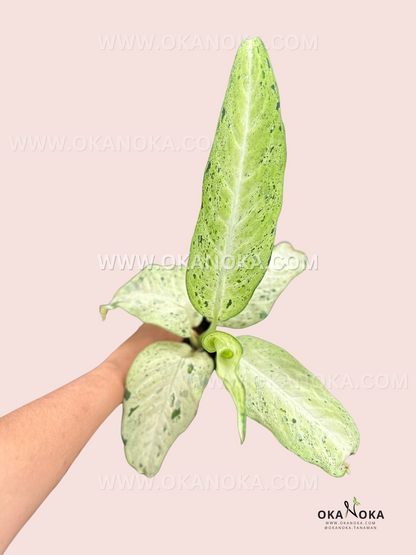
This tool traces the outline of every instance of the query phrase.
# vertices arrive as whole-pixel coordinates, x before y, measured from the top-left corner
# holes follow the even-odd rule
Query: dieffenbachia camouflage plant
[[[349,471],[348,456],[355,453],[359,444],[359,431],[346,410],[304,366],[282,348],[252,336],[233,337],[216,326],[237,329],[255,324],[267,316],[276,300],[291,280],[304,271],[307,261],[306,255],[285,242],[273,246],[277,221],[281,208],[286,152],[285,132],[281,114],[279,93],[269,57],[261,39],[255,38],[241,42],[233,65],[212,148],[204,173],[202,203],[192,242],[187,267],[148,266],[116,292],[110,304],[99,307],[104,320],[109,309],[120,307],[144,322],[156,324],[185,339],[183,343],[164,341],[150,345],[138,355],[127,376],[123,407],[122,434],[127,460],[137,471],[151,477],[157,473],[171,445],[194,419],[202,393],[214,369],[231,395],[237,409],[238,432],[242,443],[245,437],[247,416],[267,427],[282,445],[303,459],[320,467],[332,476],[340,477]]]

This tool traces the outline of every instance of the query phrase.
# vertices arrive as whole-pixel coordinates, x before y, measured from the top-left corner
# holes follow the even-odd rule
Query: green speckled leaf
[[[100,312],[104,321],[109,310],[119,307],[146,323],[155,324],[181,337],[191,337],[193,328],[198,326],[201,322],[203,317],[196,312],[189,300],[186,289],[185,279],[186,269],[183,265],[172,268],[155,265],[146,267],[138,274],[118,290],[109,304],[100,306]]]
[[[316,378],[293,357],[281,348],[263,340],[248,336],[239,336],[239,340],[245,350],[240,362],[240,376],[245,386],[247,415],[269,429],[283,446],[290,450],[306,461],[316,465],[332,476],[340,477],[349,471],[349,464],[344,461],[351,454],[355,454],[359,444],[359,433],[355,423],[343,407]]]
[[[125,394],[123,404],[122,435],[126,457],[130,465],[139,472],[149,477],[154,476],[158,471],[169,449],[179,435],[186,430],[196,415],[200,398],[214,368],[213,359],[205,352],[195,352],[188,344],[164,341],[152,344],[142,351],[135,360],[127,376]]]
[[[238,427],[241,443],[244,441],[246,432],[246,424],[245,393],[244,386],[239,376],[239,364],[243,351],[242,347],[238,340],[229,334],[219,331],[213,331],[202,336],[202,346],[209,352],[216,352],[216,371],[218,375],[223,381],[224,385],[231,395],[236,406]]]
[[[241,42],[233,65],[224,102],[221,110],[214,141],[204,175],[202,205],[192,241],[187,274],[187,290],[193,306],[210,321],[224,321],[236,315],[244,309],[264,274],[272,251],[277,220],[281,209],[286,150],[285,134],[281,116],[279,93],[267,51],[259,38]]]
[[[268,268],[262,280],[256,289],[250,301],[243,311],[236,316],[224,322],[218,322],[218,325],[231,328],[244,328],[255,324],[267,317],[277,299],[290,282],[297,276],[305,270],[307,262],[307,257],[303,252],[297,251],[287,242],[281,242],[274,247]]]

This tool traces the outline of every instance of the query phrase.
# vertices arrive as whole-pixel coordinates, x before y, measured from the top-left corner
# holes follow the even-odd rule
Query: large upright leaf
[[[217,325],[232,328],[244,328],[255,324],[267,317],[277,299],[290,282],[297,276],[305,270],[307,262],[307,256],[302,252],[294,250],[290,243],[285,242],[281,242],[274,247],[268,268],[264,276],[244,310],[236,316],[224,322],[219,322]]]
[[[359,433],[355,423],[344,408],[314,376],[286,351],[266,341],[249,336],[240,336],[238,339],[243,346],[244,352],[240,362],[240,376],[245,386],[247,415],[269,429],[283,446],[290,450],[306,461],[318,466],[331,475],[339,478],[349,471],[349,464],[344,461],[351,454],[356,453],[359,443]]]
[[[272,251],[276,226],[282,203],[283,178],[286,159],[285,133],[281,117],[279,93],[267,51],[259,38],[241,42],[233,65],[212,148],[205,171],[203,185],[202,205],[192,241],[187,274],[187,290],[193,306],[210,321],[225,321],[241,312],[247,304],[265,272]]]
[[[214,368],[213,360],[206,352],[194,352],[188,344],[163,341],[152,344],[142,351],[135,360],[127,376],[123,406],[122,435],[127,460],[137,471],[151,477],[157,473],[169,449],[177,437],[184,432],[195,417],[202,393]]]
[[[245,440],[246,428],[245,390],[239,375],[239,364],[243,351],[242,347],[238,340],[230,334],[220,331],[208,332],[202,336],[202,346],[209,352],[216,352],[216,371],[218,375],[222,380],[226,388],[231,395],[237,410],[237,419],[238,427],[241,443]]]
[[[155,324],[181,337],[191,337],[193,327],[197,327],[201,322],[203,317],[195,311],[189,300],[186,289],[185,278],[186,269],[184,266],[166,267],[156,265],[146,266],[139,274],[138,274],[118,290],[109,304],[100,306],[100,312],[104,321],[109,310],[119,307],[146,323]]]

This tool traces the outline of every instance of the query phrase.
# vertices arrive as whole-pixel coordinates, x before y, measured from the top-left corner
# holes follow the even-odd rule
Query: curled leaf
[[[155,324],[181,337],[191,337],[193,332],[192,328],[198,326],[203,318],[194,308],[189,300],[186,288],[185,278],[186,270],[185,266],[166,267],[157,265],[145,266],[145,268],[117,291],[109,304],[100,306],[100,312],[104,321],[108,311],[119,307],[146,323]]]
[[[238,340],[229,334],[219,331],[214,331],[208,333],[202,337],[202,346],[209,352],[216,352],[216,372],[223,382],[232,397],[237,409],[238,427],[241,443],[245,440],[246,428],[245,391],[244,386],[239,376],[239,362],[243,353],[242,347]]]

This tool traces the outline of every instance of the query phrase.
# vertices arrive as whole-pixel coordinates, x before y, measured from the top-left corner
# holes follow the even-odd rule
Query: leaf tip
[[[99,307],[99,311],[102,318],[102,321],[104,321],[106,320],[106,316],[108,311],[107,305],[102,305]]]
[[[240,439],[240,446],[244,443],[246,435],[246,414],[239,416],[238,427]]]

